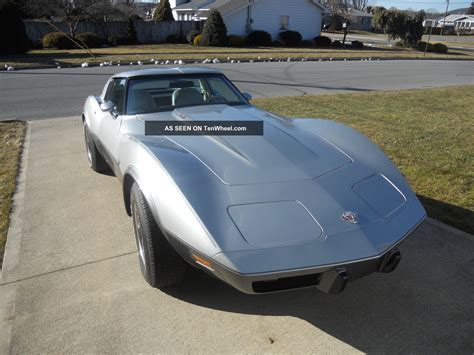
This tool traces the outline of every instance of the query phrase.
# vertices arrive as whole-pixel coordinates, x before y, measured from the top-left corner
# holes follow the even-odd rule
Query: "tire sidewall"
[[[146,200],[138,185],[134,183],[131,190],[130,202],[132,211],[132,215],[141,271],[146,281],[153,287],[158,288],[162,288],[175,286],[182,281],[186,268],[185,262],[168,241],[160,226],[156,221]],[[141,224],[140,228],[136,228],[138,220]],[[140,253],[140,249],[139,242],[142,246],[142,252]]]
[[[86,153],[90,168],[96,172],[101,173],[108,169],[108,165],[98,150],[96,144],[86,123],[84,121],[84,133],[86,149]]]
[[[95,158],[95,147],[90,135],[89,130],[87,126],[84,121],[84,135],[86,150],[86,154],[89,165],[92,168],[94,168]]]
[[[150,238],[143,233],[152,233],[149,223],[146,220],[140,201],[142,197],[137,195],[142,193],[134,188],[132,188],[131,199],[131,207],[133,224],[135,239],[137,247],[137,254],[139,261],[140,269],[145,280],[153,286],[154,278],[154,271],[153,256],[150,254],[153,247],[150,243]],[[142,243],[143,253],[143,259],[140,255],[140,242]],[[141,227],[139,231],[137,222],[140,222]],[[139,221],[136,220],[138,217]]]

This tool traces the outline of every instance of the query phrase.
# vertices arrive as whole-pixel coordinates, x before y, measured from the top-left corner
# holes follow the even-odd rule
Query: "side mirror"
[[[250,93],[246,92],[243,93],[244,98],[248,100],[249,101],[253,99],[252,95]]]
[[[114,110],[115,106],[115,104],[111,101],[103,101],[100,105],[100,109],[105,112],[112,112]]]

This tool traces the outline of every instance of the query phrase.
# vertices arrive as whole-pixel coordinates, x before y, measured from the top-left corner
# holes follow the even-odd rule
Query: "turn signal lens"
[[[214,271],[214,269],[212,267],[212,266],[211,262],[205,259],[194,254],[191,255],[195,262],[200,265],[212,271]]]

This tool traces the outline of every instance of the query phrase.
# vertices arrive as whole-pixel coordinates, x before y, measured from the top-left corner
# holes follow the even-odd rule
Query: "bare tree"
[[[349,0],[325,0],[324,2],[324,6],[331,12],[332,16],[339,16],[347,20],[350,16],[350,11]]]
[[[370,1],[368,0],[352,0],[352,7],[357,10],[363,11],[366,10],[367,6],[368,6]]]
[[[366,11],[368,7],[372,0],[324,0],[323,2],[325,7],[329,9],[333,15],[337,15],[341,16],[346,19],[349,19],[351,16],[351,10],[354,9],[362,11]]]
[[[62,20],[66,22],[69,28],[69,33],[73,38],[76,34],[77,28],[79,21],[93,18],[99,16],[104,16],[106,11],[111,8],[111,4],[109,0],[25,0],[24,5],[29,13],[38,18],[44,18],[50,20],[55,17],[61,18]]]

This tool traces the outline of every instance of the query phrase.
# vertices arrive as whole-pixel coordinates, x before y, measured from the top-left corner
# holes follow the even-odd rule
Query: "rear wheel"
[[[105,160],[97,149],[97,148],[90,134],[89,130],[87,126],[84,121],[84,133],[86,149],[87,156],[90,167],[95,171],[100,173],[106,171],[108,168],[107,164]]]
[[[151,212],[150,208],[137,184],[135,182],[131,190],[131,208],[135,235],[140,266],[141,271],[145,279],[152,287],[159,288],[176,285],[182,280],[185,270],[185,262],[176,252],[166,239],[156,222]]]

